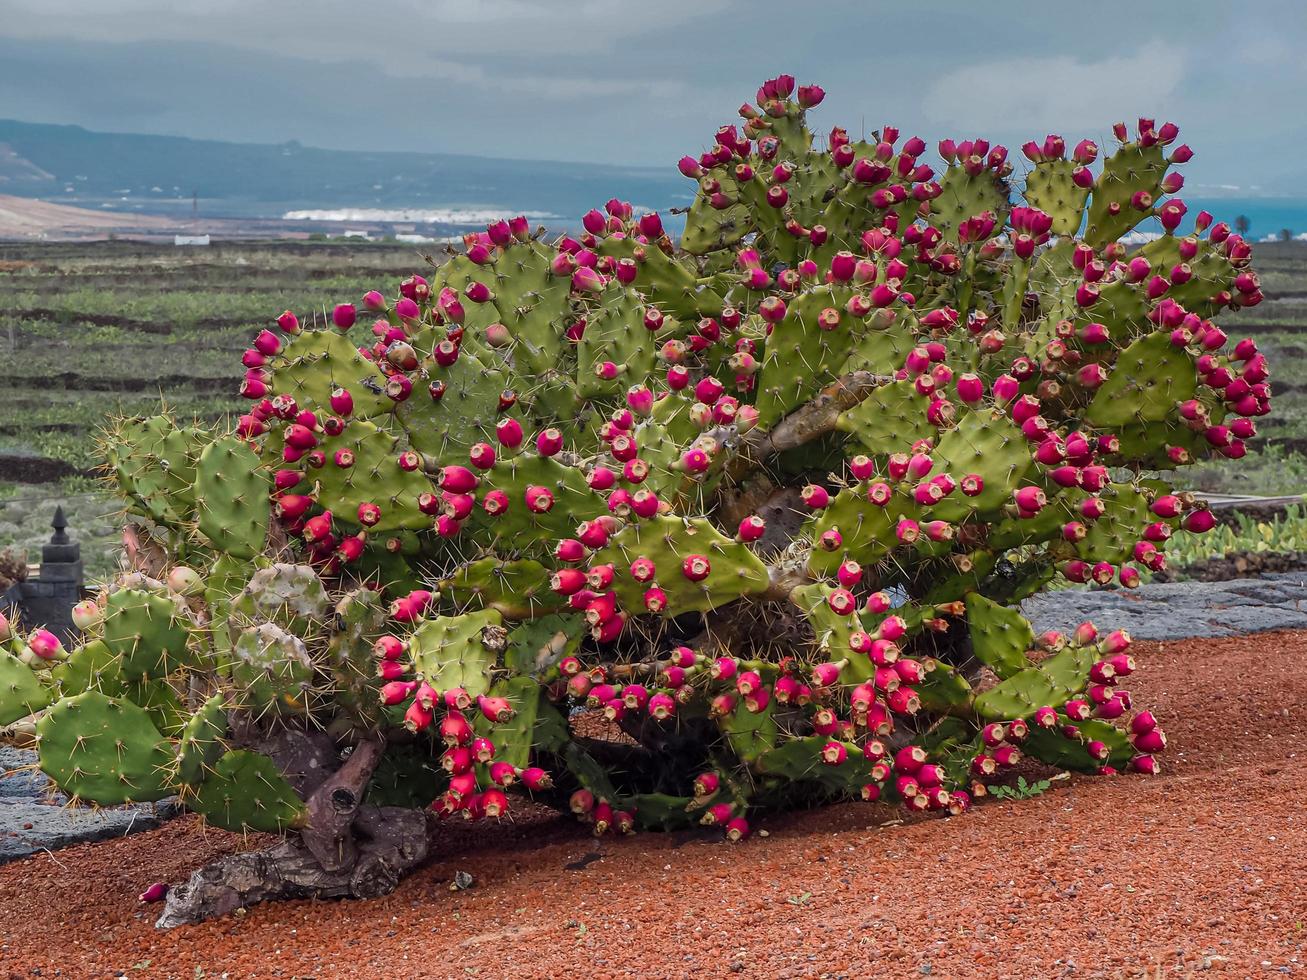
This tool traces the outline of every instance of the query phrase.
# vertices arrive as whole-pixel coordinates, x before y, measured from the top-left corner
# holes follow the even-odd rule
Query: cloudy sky
[[[1187,171],[1190,193],[1200,194],[1211,184],[1301,197],[1307,173],[1307,9],[1301,0],[1141,0],[1070,3],[996,0],[919,3],[825,0],[297,0],[0,0],[0,117],[84,125],[93,129],[352,148],[428,150],[530,158],[666,164],[703,146],[765,76],[782,70],[824,85],[830,95],[815,118],[822,129],[839,122],[853,132],[890,122],[928,139],[981,135],[1015,144],[1050,131],[1107,139],[1112,121],[1146,115],[1175,120],[1198,155]]]

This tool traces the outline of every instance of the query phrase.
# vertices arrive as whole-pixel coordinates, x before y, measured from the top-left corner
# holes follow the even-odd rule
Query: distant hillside
[[[672,160],[664,168],[634,168],[405,152],[323,150],[297,144],[245,144],[149,135],[98,133],[81,128],[0,120],[0,193],[86,206],[112,205],[115,209],[145,211],[189,210],[193,191],[199,195],[202,209],[209,215],[278,216],[286,210],[324,208],[499,208],[550,213],[573,218],[613,195],[647,206],[662,207],[688,202],[694,185],[678,175]]]

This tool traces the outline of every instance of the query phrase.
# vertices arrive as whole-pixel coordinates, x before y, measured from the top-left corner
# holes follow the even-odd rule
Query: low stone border
[[[30,750],[0,745],[0,865],[45,850],[53,850],[74,844],[102,840],[154,828],[181,811],[173,802],[109,808],[70,807],[62,794],[50,790],[44,775],[30,768],[36,764],[37,754]]]
[[[1134,590],[1070,589],[1038,595],[1023,603],[1023,611],[1038,631],[1052,630],[1069,631],[1086,619],[1105,629],[1126,629],[1134,639],[1151,640],[1222,637],[1274,630],[1307,629],[1307,572],[1283,572],[1252,578],[1210,583],[1193,582],[1146,585]]]

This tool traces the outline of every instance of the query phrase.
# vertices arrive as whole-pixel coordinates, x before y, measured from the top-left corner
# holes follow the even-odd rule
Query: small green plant
[[[996,785],[989,788],[990,795],[997,799],[1010,799],[1023,800],[1040,795],[1051,787],[1051,781],[1047,779],[1042,779],[1032,783],[1027,781],[1024,776],[1019,776],[1015,785]]]

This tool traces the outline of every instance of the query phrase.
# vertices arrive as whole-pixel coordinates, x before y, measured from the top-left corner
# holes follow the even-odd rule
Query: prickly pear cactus
[[[1053,136],[1025,145],[1023,166],[983,139],[943,140],[933,161],[923,141],[887,125],[858,143],[837,127],[815,140],[806,118],[824,94],[783,75],[767,82],[706,153],[679,162],[697,190],[677,243],[659,218],[616,200],[583,216],[578,234],[553,239],[519,219],[496,222],[442,264],[308,323],[287,311],[246,350],[240,391],[251,405],[231,431],[206,432],[165,420],[122,423],[106,449],[120,488],[164,566],[111,591],[77,651],[12,637],[0,660],[0,722],[39,710],[47,773],[71,794],[108,803],[175,792],[224,827],[323,831],[314,788],[363,773],[364,802],[419,801],[443,817],[500,818],[521,793],[573,810],[599,833],[709,823],[738,840],[752,811],[820,799],[859,798],[957,814],[1024,755],[1063,769],[1155,772],[1165,736],[1121,685],[1135,667],[1124,632],[1034,636],[1017,604],[1055,581],[1137,584],[1142,571],[1163,569],[1168,538],[1212,527],[1212,514],[1166,481],[1171,470],[1212,454],[1238,460],[1270,403],[1266,360],[1250,339],[1232,345],[1212,317],[1262,299],[1247,243],[1205,212],[1186,224],[1176,126],[1143,119],[1110,151]],[[277,753],[291,731],[324,745],[316,776]],[[1162,231],[1142,245],[1125,236],[1146,220]],[[51,681],[63,655],[82,665]]]

